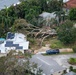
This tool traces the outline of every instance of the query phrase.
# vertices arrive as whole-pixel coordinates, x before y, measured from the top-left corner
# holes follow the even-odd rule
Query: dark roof
[[[20,44],[13,44],[13,41],[6,41],[5,47],[15,47],[17,49],[23,49],[23,47],[21,46],[18,45]]]
[[[14,47],[19,47],[19,44],[13,44]]]
[[[23,47],[21,46],[17,47],[15,48],[17,49],[23,49]]]
[[[6,41],[5,47],[12,47],[13,45],[13,41]]]
[[[10,32],[8,33],[7,34],[7,39],[13,39],[15,36],[15,34]]]

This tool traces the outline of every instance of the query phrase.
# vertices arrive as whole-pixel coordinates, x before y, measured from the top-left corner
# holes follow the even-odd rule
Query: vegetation
[[[75,17],[76,13],[76,8],[72,8],[69,13],[69,16],[70,20],[76,20],[76,15]]]
[[[71,66],[69,67],[70,71],[72,71],[76,73],[76,69],[72,69],[74,68]]]
[[[33,63],[30,63],[29,60],[29,56],[25,55],[27,54],[24,55],[24,54],[20,52],[16,53],[15,51],[10,51],[6,57],[0,57],[0,75],[35,75],[34,73],[36,73],[36,75],[40,75],[41,75],[42,70],[37,68],[37,64]]]
[[[24,1],[26,0],[20,0],[21,2],[22,3],[15,5],[17,6],[13,6],[13,4],[11,7],[7,8],[6,6],[4,10],[3,8],[0,12],[0,23],[1,29],[0,30],[4,32],[0,32],[0,37],[4,36],[2,35],[8,32],[9,30],[10,32],[10,28],[14,25],[15,22],[13,22],[17,19],[21,19],[19,18],[24,19],[26,19],[27,22],[33,24],[34,25],[38,25],[38,18],[39,14],[40,14],[45,11],[48,12],[60,11],[61,7],[62,7],[62,3],[61,0],[60,1],[54,0],[51,1],[47,0],[30,0]]]
[[[70,64],[75,65],[76,65],[76,58],[70,58],[68,61]]]
[[[68,44],[75,43],[76,41],[76,29],[73,24],[72,22],[67,20],[68,21],[66,21],[62,24],[61,24],[57,30],[58,34],[58,36],[59,40],[63,42],[64,44]]]
[[[73,46],[73,50],[76,54],[76,46]]]
[[[35,39],[31,38],[33,37],[28,38],[28,34],[30,37],[29,33],[31,33],[31,35],[33,35],[32,32],[33,29],[40,29],[40,33],[42,30],[44,33],[45,29],[47,30],[46,26],[44,30],[42,27],[42,23],[43,23],[44,27],[45,26],[47,22],[44,20],[43,22],[41,21],[43,20],[39,20],[42,22],[39,23],[38,17],[40,13],[41,14],[43,12],[47,12],[52,13],[50,12],[55,12],[56,16],[57,18],[58,16],[58,22],[56,19],[52,19],[48,21],[49,22],[49,26],[52,27],[48,30],[52,30],[50,29],[53,28],[57,29],[58,33],[58,36],[59,40],[53,43],[52,43],[50,47],[55,48],[60,48],[64,47],[63,44],[70,44],[75,42],[76,41],[75,37],[76,38],[75,32],[76,34],[76,28],[73,27],[73,23],[70,21],[65,21],[65,14],[62,8],[63,8],[63,0],[26,0],[28,1],[24,0],[20,0],[21,2],[21,3],[14,6],[13,5],[8,8],[6,7],[0,11],[0,37],[5,37],[5,36],[8,31],[17,32],[17,31],[22,33],[26,34],[28,39],[31,43],[32,44],[37,44],[37,41],[38,40],[39,46],[40,45],[42,46],[44,40],[46,40],[44,39],[48,37],[44,36],[46,34],[44,34],[40,36],[42,38],[39,38],[39,41],[38,39],[36,40],[36,38],[38,34],[34,35]],[[75,9],[72,9],[69,14],[71,20],[72,20],[71,18],[75,15]],[[73,14],[74,12],[74,15]],[[75,18],[74,19],[75,21]],[[31,27],[32,26],[34,27]]]
[[[57,49],[62,48],[64,47],[64,45],[61,41],[56,39],[52,39],[51,42],[50,48],[56,49],[59,48]]]

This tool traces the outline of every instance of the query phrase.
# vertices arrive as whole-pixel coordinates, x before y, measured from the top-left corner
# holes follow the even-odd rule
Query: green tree
[[[41,75],[42,70],[40,69],[38,69],[37,64],[31,62],[31,64],[29,60],[31,58],[29,56],[20,52],[17,52],[13,50],[11,50],[8,54],[8,55],[4,57],[0,57],[0,75],[37,75]],[[22,56],[24,58],[19,58]],[[37,74],[35,74],[35,73],[36,73]]]
[[[69,16],[70,20],[76,20],[76,8],[72,8],[69,12]]]
[[[76,40],[76,28],[74,27],[72,22],[67,20],[68,21],[66,21],[62,24],[60,25],[57,31],[58,33],[58,38],[65,44],[70,44],[75,42]]]

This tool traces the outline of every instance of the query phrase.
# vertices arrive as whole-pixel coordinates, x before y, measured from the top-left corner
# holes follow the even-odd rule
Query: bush
[[[70,58],[69,61],[70,64],[75,65],[76,65],[76,58]]]
[[[74,70],[72,71],[76,73],[76,69],[72,69]]]
[[[75,52],[76,54],[76,46],[73,47],[73,52]]]
[[[68,20],[66,21],[58,27],[57,32],[59,40],[65,44],[71,44],[75,43],[76,39],[76,29],[73,25],[73,22]]]
[[[63,43],[61,41],[57,40],[53,40],[51,43],[50,47],[53,48],[63,48]]]
[[[76,8],[72,8],[69,13],[69,16],[70,20],[76,20]]]
[[[70,71],[73,71],[73,67],[71,66],[69,67]]]
[[[29,40],[31,44],[36,44],[36,40],[33,38],[27,38],[28,42]]]

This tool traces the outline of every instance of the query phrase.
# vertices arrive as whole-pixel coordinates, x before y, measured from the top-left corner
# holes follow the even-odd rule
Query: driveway
[[[72,65],[69,64],[68,61],[69,58],[76,58],[76,54],[67,54],[63,55],[55,55],[51,56],[53,59],[54,60],[60,65],[66,68],[69,68],[69,66],[74,66],[72,67],[76,69],[76,66]],[[50,56],[49,55],[49,57],[50,57]]]
[[[54,55],[44,56],[39,53],[40,54],[33,55],[31,59],[31,62],[34,62],[38,64],[38,67],[42,69],[44,74],[47,75],[53,74],[55,72],[59,72],[67,68],[68,70],[69,66],[74,66],[72,67],[76,68],[76,66],[70,65],[67,61],[68,59],[72,57],[75,58],[76,58],[76,54],[72,54],[62,55]]]
[[[60,72],[60,71],[65,69],[60,65],[50,56],[44,56],[40,54],[37,54],[33,56],[30,61],[33,62],[37,63],[39,68],[41,68],[42,69],[44,74],[46,75],[50,75],[56,72]]]

